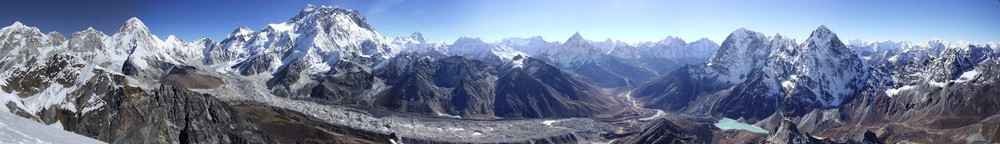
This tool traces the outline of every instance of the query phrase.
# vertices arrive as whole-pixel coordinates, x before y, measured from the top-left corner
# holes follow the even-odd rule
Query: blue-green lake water
[[[727,118],[722,118],[718,123],[714,124],[717,127],[721,129],[726,130],[733,129],[744,130],[756,133],[768,133],[768,130],[763,129],[746,123],[742,123],[733,119]]]

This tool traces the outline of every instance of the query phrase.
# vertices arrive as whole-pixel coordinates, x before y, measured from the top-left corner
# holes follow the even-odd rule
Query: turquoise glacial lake
[[[768,133],[768,130],[763,129],[759,127],[750,124],[744,123],[742,123],[733,119],[727,118],[722,118],[718,123],[714,124],[717,127],[724,130],[735,129],[740,130],[744,130],[756,133]]]

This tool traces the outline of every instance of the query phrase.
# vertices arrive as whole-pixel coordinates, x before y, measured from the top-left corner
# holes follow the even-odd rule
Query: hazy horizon
[[[67,36],[91,26],[108,34],[113,34],[128,18],[139,17],[155,35],[165,39],[169,34],[188,41],[207,37],[217,41],[238,27],[245,26],[258,31],[268,24],[283,22],[297,14],[306,4],[331,5],[360,11],[377,31],[386,37],[407,36],[414,32],[421,32],[431,41],[452,42],[460,37],[475,37],[491,43],[505,38],[542,36],[546,41],[563,41],[578,31],[588,40],[601,41],[608,39],[630,42],[658,41],[670,36],[678,37],[690,42],[702,38],[708,38],[719,43],[735,29],[743,28],[771,35],[778,33],[802,41],[818,26],[825,25],[838,34],[842,40],[907,41],[919,42],[937,38],[948,41],[994,42],[1000,40],[1000,27],[993,26],[1000,21],[1000,1],[962,1],[958,2],[924,1],[797,1],[775,0],[756,2],[732,1],[661,1],[631,0],[601,1],[528,1],[524,0],[506,1],[461,1],[453,0],[431,1],[383,0],[364,1],[360,0],[331,1],[327,0],[300,0],[283,2],[265,1],[248,1],[237,3],[221,1],[154,1],[142,2],[120,1],[55,1],[22,2],[5,6],[2,22],[6,25],[18,21],[46,32],[57,31]]]

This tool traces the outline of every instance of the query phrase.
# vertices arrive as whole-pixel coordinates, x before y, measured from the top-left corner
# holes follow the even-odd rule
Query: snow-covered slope
[[[0,143],[22,143],[45,144],[67,144],[71,143],[78,144],[97,144],[106,143],[97,140],[70,132],[62,130],[60,125],[47,126],[6,112],[0,112]]]
[[[203,63],[207,65],[221,64],[232,65],[236,62],[242,61],[249,56],[249,51],[247,51],[245,45],[255,36],[256,32],[251,29],[247,27],[240,27],[235,30],[226,36],[226,38],[217,45],[211,47],[207,47],[203,50],[204,58],[205,56]]]
[[[799,53],[791,60],[794,71],[790,77],[796,77],[793,79],[788,79],[795,82],[790,87],[803,86],[808,86],[811,92],[815,95],[820,97],[814,101],[821,103],[825,107],[830,107],[839,106],[846,99],[852,96],[865,85],[865,81],[869,78],[869,73],[870,69],[861,58],[856,55],[841,42],[838,36],[824,26],[821,26],[812,33],[809,38],[800,46]]]
[[[695,74],[704,74],[699,77],[713,78],[721,82],[732,84],[743,82],[748,76],[753,69],[761,67],[765,62],[772,49],[770,49],[766,46],[767,42],[767,37],[761,33],[748,30],[742,28],[736,30],[729,35],[719,48],[705,64],[705,68],[701,70],[704,72],[698,72]]]

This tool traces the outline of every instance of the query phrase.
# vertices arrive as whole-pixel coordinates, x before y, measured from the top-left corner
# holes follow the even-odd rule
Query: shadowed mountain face
[[[448,57],[440,59],[410,55],[402,55],[390,60],[388,64],[378,71],[379,77],[387,80],[386,84],[392,86],[376,97],[375,104],[378,106],[400,111],[439,115],[451,115],[474,119],[517,118],[572,117],[588,116],[605,112],[619,105],[609,97],[598,94],[596,89],[571,77],[554,67],[536,59],[517,56],[514,61],[499,65],[492,65],[462,57]]]

